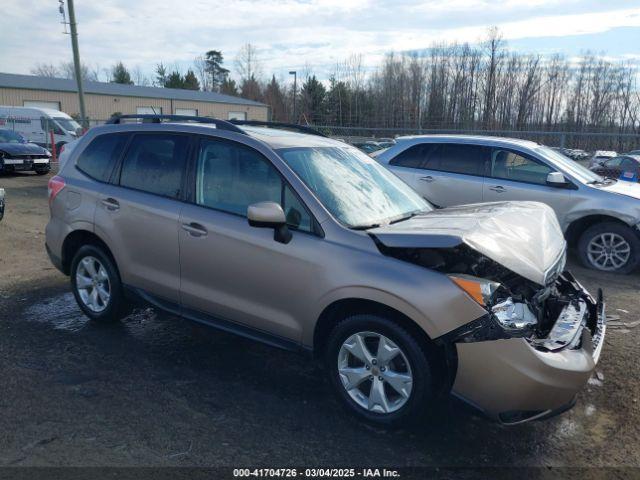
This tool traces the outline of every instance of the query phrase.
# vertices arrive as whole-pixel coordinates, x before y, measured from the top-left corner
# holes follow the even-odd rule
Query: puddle
[[[76,332],[84,328],[89,320],[81,311],[78,306],[72,293],[69,292],[55,297],[48,298],[38,303],[32,304],[25,308],[22,314],[24,319],[28,321],[50,324],[55,329]]]
[[[80,310],[72,293],[68,292],[53,297],[49,297],[27,306],[21,313],[21,317],[28,322],[35,322],[47,325],[54,329],[77,333],[95,326]],[[176,322],[174,316],[158,314],[151,308],[142,308],[137,310],[116,324],[121,332],[126,332],[131,338],[148,339],[156,344],[171,344],[180,334],[188,336],[189,330],[184,328],[185,324]]]

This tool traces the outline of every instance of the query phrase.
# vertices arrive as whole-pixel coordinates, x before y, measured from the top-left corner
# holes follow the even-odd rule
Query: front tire
[[[423,417],[429,410],[434,400],[432,380],[432,367],[424,345],[406,330],[391,319],[376,315],[358,314],[349,317],[337,324],[331,333],[328,342],[325,361],[330,384],[346,409],[368,422],[391,427],[403,425]]]
[[[637,268],[640,262],[640,239],[637,233],[627,226],[617,222],[602,222],[589,227],[581,236],[578,243],[578,250],[581,261],[586,267],[597,270],[625,274],[630,273]]]
[[[96,322],[107,323],[117,321],[130,313],[131,309],[130,305],[125,298],[118,271],[114,263],[101,247],[94,245],[85,245],[78,250],[72,261],[70,275],[72,289],[75,299],[85,315]]]
[[[36,169],[34,170],[37,175],[45,175],[49,173],[50,171],[50,169],[48,168],[46,169]]]

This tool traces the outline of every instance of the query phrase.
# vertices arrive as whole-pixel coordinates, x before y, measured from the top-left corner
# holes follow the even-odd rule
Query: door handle
[[[101,202],[106,209],[110,211],[116,211],[120,208],[120,204],[119,203],[116,199],[112,198],[107,198],[102,200],[101,201]]]
[[[420,177],[420,180],[425,182],[430,183],[436,180],[435,179],[435,178],[429,175],[428,176]]]
[[[194,222],[182,224],[182,229],[189,233],[192,236],[197,237],[206,236],[208,232],[206,228],[199,224]]]
[[[503,186],[497,185],[499,186],[495,186],[489,187],[489,189],[497,193],[502,193],[506,192],[506,190]]]

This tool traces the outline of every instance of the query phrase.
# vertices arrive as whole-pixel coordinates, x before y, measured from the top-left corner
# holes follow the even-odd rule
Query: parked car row
[[[13,131],[19,134],[29,142],[44,147],[51,148],[51,140],[53,135],[53,142],[57,151],[65,144],[75,140],[82,134],[82,128],[74,119],[65,113],[60,111],[46,108],[26,107],[0,106],[0,128]]]
[[[465,206],[454,205],[485,200],[499,200],[529,196],[527,186],[546,189],[534,197],[552,204],[565,223],[587,216],[581,227],[600,226],[604,256],[611,257],[609,232],[591,206],[587,212],[569,197],[574,192],[587,204],[599,204],[638,219],[637,203],[626,202],[625,191],[550,150],[531,143],[470,137],[406,137],[382,154],[379,163],[352,146],[318,135],[286,132],[271,127],[193,117],[194,124],[169,116],[155,116],[157,123],[123,123],[124,116],[92,129],[75,144],[59,172],[49,183],[50,220],[46,228],[46,248],[54,265],[70,278],[70,285],[80,309],[95,322],[115,321],[127,315],[136,299],[177,315],[284,348],[309,351],[324,362],[327,378],[343,406],[365,420],[386,426],[410,422],[428,412],[439,394],[451,392],[506,425],[548,417],[570,408],[597,365],[604,343],[606,315],[601,291],[591,296],[566,269],[566,241],[553,209],[543,203],[499,201]],[[619,230],[619,238],[626,239],[629,232]],[[637,254],[633,243],[626,254]]]
[[[607,160],[602,163],[591,168],[590,169],[599,175],[608,178],[625,180],[634,182],[638,182],[640,177],[640,155],[628,154],[615,157]]]
[[[380,138],[376,140],[355,141],[350,143],[365,153],[370,154],[381,150],[389,147],[395,144],[395,140],[390,138]]]
[[[608,160],[617,156],[617,152],[612,151],[597,150],[599,151],[595,151],[590,160],[589,164],[589,168],[593,168],[593,167],[601,165]]]
[[[580,149],[573,149],[561,147],[551,147],[552,149],[557,151],[570,158],[576,161],[581,161],[589,159],[592,155],[587,152]]]

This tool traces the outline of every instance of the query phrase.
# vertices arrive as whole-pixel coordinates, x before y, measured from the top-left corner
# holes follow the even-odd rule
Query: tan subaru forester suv
[[[139,299],[165,311],[279,347],[311,352],[324,361],[328,380],[341,402],[352,412],[370,421],[389,426],[407,422],[430,411],[437,396],[448,391],[507,425],[547,417],[569,408],[595,368],[604,342],[605,318],[601,291],[594,299],[565,268],[566,245],[553,210],[540,203],[501,202],[436,209],[380,164],[353,147],[302,127],[172,116],[122,117],[92,129],[78,141],[58,175],[49,181],[50,220],[46,229],[46,246],[53,263],[68,276],[79,306],[90,319],[102,322],[122,319]]]

